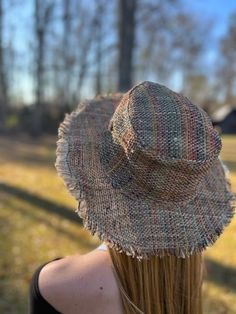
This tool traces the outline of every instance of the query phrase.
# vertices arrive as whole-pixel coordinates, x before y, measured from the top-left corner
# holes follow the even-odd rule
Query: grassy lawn
[[[74,254],[78,252],[85,253],[96,247],[99,243],[98,238],[90,236],[89,232],[82,227],[80,218],[74,212],[76,203],[64,186],[63,181],[58,177],[54,167],[55,157],[56,138],[52,137],[43,138],[39,141],[27,138],[0,138],[0,250],[1,254],[0,265],[0,313],[7,314],[26,313],[28,302],[27,297],[29,284],[32,273],[38,265],[56,257]],[[203,285],[205,314],[236,313],[236,217],[230,226],[226,228],[224,235],[217,241],[215,245],[207,250],[205,254],[207,264],[208,278]],[[223,150],[221,156],[232,172],[231,176],[234,188],[236,192],[236,137],[223,137]]]

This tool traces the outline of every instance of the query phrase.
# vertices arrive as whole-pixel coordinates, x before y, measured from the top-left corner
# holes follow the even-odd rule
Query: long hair
[[[202,314],[202,286],[204,266],[202,253],[197,253],[185,258],[178,258],[174,256],[163,256],[165,257],[152,256],[148,259],[139,260],[123,253],[118,252],[114,249],[108,247],[109,253],[111,257],[113,266],[113,270],[117,280],[120,290],[124,314],[190,314]]]

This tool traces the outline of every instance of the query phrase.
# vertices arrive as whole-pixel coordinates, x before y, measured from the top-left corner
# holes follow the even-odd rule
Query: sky
[[[232,12],[236,11],[236,1],[234,0],[191,0],[186,0],[182,2],[185,3],[187,9],[194,12],[201,18],[206,18],[204,17],[211,18],[215,22],[214,33],[216,37],[220,36],[221,35],[225,32],[227,25],[228,18]]]
[[[200,20],[198,21],[205,20],[211,21],[213,25],[209,39],[210,39],[207,45],[206,56],[205,55],[206,62],[206,66],[212,69],[212,64],[214,65],[215,62],[217,62],[217,54],[218,50],[219,40],[225,33],[227,31],[229,16],[234,12],[236,12],[236,1],[234,0],[182,0],[182,3],[185,9],[190,14],[192,13]],[[177,72],[177,74],[174,79],[172,87],[178,91],[181,85],[181,80]]]
[[[32,60],[32,34],[33,22],[31,17],[33,10],[33,0],[5,0],[5,10],[6,14],[5,19],[5,24],[8,23],[7,32],[5,32],[5,44],[8,45],[12,41],[16,47],[18,60],[21,65],[18,69],[14,84],[16,93],[21,94],[22,100],[28,102],[32,102],[33,86],[30,74],[32,70],[30,65]],[[197,16],[199,20],[210,19],[213,23],[212,33],[206,55],[209,64],[215,61],[218,42],[219,38],[224,34],[227,28],[228,19],[231,13],[236,10],[236,0],[181,0],[186,11]],[[85,2],[89,3],[92,0],[88,0]],[[177,76],[176,81],[179,80]]]
[[[209,19],[213,21],[212,36],[211,40],[212,40],[209,44],[209,56],[215,57],[215,52],[219,42],[219,38],[226,32],[230,15],[234,12],[236,12],[236,0],[208,0],[206,1],[202,0],[194,1],[188,0],[184,1],[189,11],[193,11],[199,16],[200,20],[205,18]]]

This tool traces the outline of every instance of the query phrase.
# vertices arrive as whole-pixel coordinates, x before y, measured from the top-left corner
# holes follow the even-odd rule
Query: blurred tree
[[[138,52],[136,55],[136,76],[151,75],[166,84],[173,79],[174,75],[178,72],[179,76],[182,81],[182,91],[189,90],[188,86],[189,78],[195,75],[205,75],[202,64],[204,49],[207,42],[205,34],[210,34],[211,24],[200,22],[196,17],[184,11],[180,1],[178,0],[171,0],[163,1],[159,0],[154,2],[150,0],[141,3],[139,7],[138,16]]]
[[[175,63],[176,67],[182,74],[182,92],[190,96],[192,91],[194,91],[191,85],[194,83],[195,87],[204,82],[205,78],[204,67],[202,66],[203,58],[203,54],[205,51],[205,46],[207,42],[205,34],[210,32],[211,27],[211,23],[202,23],[201,25],[199,20],[185,13],[179,12],[176,16],[173,27],[173,43],[172,50],[174,53],[173,59]],[[197,78],[193,82],[193,77]]]
[[[135,68],[137,77],[140,77],[152,75],[158,79],[166,81],[173,73],[173,65],[171,62],[173,36],[172,25],[176,15],[177,9],[179,6],[179,0],[168,0],[164,1],[158,0],[156,1],[148,0],[144,2],[140,2],[137,14],[137,23],[138,27],[137,32],[136,66]]]
[[[64,62],[63,68],[63,72],[62,74],[64,79],[64,83],[62,86],[63,93],[63,97],[62,101],[64,107],[68,107],[70,102],[70,93],[71,81],[72,77],[71,76],[71,72],[73,64],[71,53],[71,41],[72,23],[71,4],[71,0],[63,0],[63,38],[62,42],[63,64]]]
[[[224,96],[224,101],[232,105],[236,100],[236,95],[235,91],[236,87],[236,11],[230,16],[227,33],[221,38],[220,43],[220,51],[219,58],[217,64],[217,68],[216,72],[219,86]]]
[[[73,82],[75,81],[74,74],[75,67],[77,64],[76,55],[77,49],[77,28],[75,31],[75,23],[78,18],[77,16],[80,11],[78,7],[78,0],[60,0],[55,6],[54,14],[49,33],[49,50],[47,56],[47,61],[49,69],[48,74],[48,84],[50,87],[52,99],[50,100],[61,110],[68,110],[73,100]]]
[[[84,12],[81,7],[80,17],[79,15],[78,20],[78,32],[77,34],[79,47],[78,56],[77,63],[78,61],[77,87],[78,93],[77,91],[78,98],[78,102],[81,96],[81,92],[88,70],[90,65],[89,62],[89,58],[91,53],[92,45],[94,41],[96,32],[96,16],[94,11],[91,12],[90,13],[86,7]]]
[[[3,26],[4,13],[3,6],[3,0],[0,0],[0,129],[4,130],[4,123],[6,115],[8,99],[8,90],[6,72],[4,56],[3,36],[3,31],[4,33]]]
[[[133,85],[133,81],[152,79],[167,85],[173,85],[199,104],[210,97],[212,102],[212,84],[209,69],[205,66],[209,55],[204,54],[211,28],[204,17],[200,19],[192,12],[183,7],[181,0],[148,0],[142,1],[134,0],[100,1],[62,0],[57,1],[49,0],[30,0],[34,5],[33,19],[29,15],[29,21],[33,22],[33,37],[34,45],[30,45],[28,60],[34,68],[34,73],[32,77],[28,76],[28,67],[22,63],[22,55],[26,53],[10,35],[10,24],[17,29],[19,24],[14,19],[18,10],[15,5],[11,23],[8,19],[8,15],[4,17],[5,24],[4,46],[2,42],[3,33],[2,26],[3,13],[8,13],[6,5],[0,11],[0,77],[1,87],[10,100],[19,100],[20,93],[30,99],[25,91],[25,81],[30,86],[32,80],[35,84],[35,102],[31,109],[36,108],[32,123],[34,134],[39,134],[43,128],[42,120],[45,115],[54,112],[61,113],[68,110],[84,97],[92,97],[96,94],[103,92],[125,91]],[[235,23],[232,19],[229,33],[222,38],[221,57],[217,65],[219,72],[218,77],[229,100],[234,91],[235,73],[233,69],[235,45],[234,32]],[[14,74],[15,86],[8,84],[8,80],[13,80],[11,74]],[[34,59],[29,57],[31,47],[34,54]],[[20,9],[24,6],[24,0],[13,0],[21,2]],[[18,76],[25,77],[20,84]],[[15,63],[12,69],[12,59]],[[31,25],[27,23],[29,30]],[[0,110],[4,110],[2,104]],[[2,103],[7,104],[7,100]]]
[[[216,101],[214,95],[214,90],[210,83],[209,78],[205,75],[199,74],[188,75],[188,81],[186,85],[184,90],[184,94],[189,97],[190,97],[193,102],[201,107],[210,115],[215,109],[216,105]]]
[[[94,93],[101,93],[104,80],[104,69],[102,69],[102,63],[104,59],[104,55],[108,55],[109,49],[109,45],[106,41],[107,37],[111,35],[111,30],[108,26],[110,22],[106,22],[108,14],[107,9],[111,6],[104,0],[94,2],[92,7],[83,4],[83,2],[78,0],[68,0],[70,1],[61,0],[63,5],[59,6],[61,14],[58,25],[63,30],[60,32],[54,32],[51,41],[55,42],[52,46],[51,67],[53,77],[52,89],[54,90],[54,101],[66,110],[73,104],[78,102],[83,95],[85,83],[89,80],[89,85],[95,81]],[[89,87],[86,84],[86,89]]]
[[[137,6],[137,0],[119,0],[118,2],[119,8],[118,13],[119,11],[119,20],[118,24],[119,36],[119,53],[118,76],[118,90],[123,92],[127,90],[131,87],[132,83],[133,65],[133,59],[135,39],[135,31],[136,27],[135,18]]]
[[[47,51],[46,46],[46,36],[48,29],[49,24],[51,20],[54,7],[54,3],[50,1],[48,2],[46,1],[34,0],[34,30],[36,43],[35,48],[35,103],[36,109],[34,113],[33,119],[32,130],[35,135],[39,135],[42,131],[42,119],[44,100],[44,91],[45,83],[44,85],[45,65],[45,55]]]
[[[104,32],[103,28],[104,24],[104,14],[106,14],[107,1],[102,0],[101,1],[97,1],[96,5],[95,20],[95,29],[96,33],[95,40],[95,61],[96,67],[95,84],[95,88],[96,94],[100,94],[102,90],[102,66],[103,50]]]

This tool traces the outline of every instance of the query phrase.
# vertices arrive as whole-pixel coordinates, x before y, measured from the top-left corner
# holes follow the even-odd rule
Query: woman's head
[[[194,253],[199,253],[214,243],[225,227],[231,220],[234,208],[232,201],[234,196],[230,189],[219,154],[221,149],[221,140],[219,135],[214,129],[210,119],[205,111],[192,103],[189,99],[165,86],[156,83],[145,81],[135,86],[121,97],[111,96],[98,98],[82,103],[76,110],[66,117],[59,130],[56,167],[70,191],[79,202],[78,213],[83,220],[85,227],[93,234],[95,233],[111,247],[140,259],[153,255],[162,256],[163,252],[179,257],[187,257]]]
[[[209,117],[205,111],[192,103],[189,99],[160,84],[146,81],[135,86],[125,94],[101,97],[80,104],[77,109],[67,116],[59,129],[56,166],[59,174],[63,177],[69,190],[79,202],[77,211],[86,229],[106,242],[122,287],[134,303],[148,314],[159,313],[201,313],[202,251],[214,243],[232,219],[235,208],[235,196],[231,189],[230,181],[226,176],[225,168],[219,156],[222,144],[219,134],[215,131]],[[126,313],[132,313],[132,307],[126,309]]]

